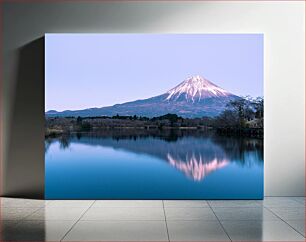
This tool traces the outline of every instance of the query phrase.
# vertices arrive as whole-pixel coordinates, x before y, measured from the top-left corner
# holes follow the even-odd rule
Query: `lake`
[[[211,132],[202,132],[198,131],[181,132],[171,131],[147,134],[115,131],[109,131],[100,133],[82,133],[45,140],[45,199],[263,199],[263,174],[264,170],[263,155],[263,140],[254,138],[239,138],[219,136]]]

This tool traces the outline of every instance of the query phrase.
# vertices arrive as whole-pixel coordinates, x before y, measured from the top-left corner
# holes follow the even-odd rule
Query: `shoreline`
[[[74,130],[64,131],[65,130],[47,131],[45,133],[45,139],[52,138],[57,138],[63,136],[80,135],[85,134],[107,136],[164,136],[179,135],[177,136],[190,135],[197,135],[195,136],[206,134],[230,137],[239,138],[254,138],[263,139],[263,129],[259,128],[229,128],[199,127],[170,127],[156,128],[136,127],[105,127],[101,128],[95,128],[91,130],[87,131]]]

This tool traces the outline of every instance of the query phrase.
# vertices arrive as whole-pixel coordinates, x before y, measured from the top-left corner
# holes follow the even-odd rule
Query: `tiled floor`
[[[118,201],[103,200],[79,201],[74,200],[66,201],[48,201],[23,199],[1,198],[1,216],[0,229],[1,241],[44,241],[172,241],[305,241],[305,197],[266,197],[264,201],[245,200],[241,201],[164,201],[160,200],[148,201]]]

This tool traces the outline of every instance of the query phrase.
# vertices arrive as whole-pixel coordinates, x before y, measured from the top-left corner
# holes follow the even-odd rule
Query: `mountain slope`
[[[117,104],[112,106],[99,108],[93,108],[73,111],[69,110],[58,112],[54,110],[49,111],[45,114],[48,116],[102,116],[129,115],[133,115],[150,117],[159,116],[169,113],[173,113],[183,117],[188,117],[190,118],[206,116],[215,116],[222,112],[229,101],[240,97],[232,94],[200,76],[195,76],[187,79],[172,89],[161,95],[142,100],[138,100],[121,104]]]

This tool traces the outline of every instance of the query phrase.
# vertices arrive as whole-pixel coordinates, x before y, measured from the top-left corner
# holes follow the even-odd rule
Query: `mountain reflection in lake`
[[[171,131],[159,133],[141,133],[132,135],[127,132],[111,131],[98,134],[77,134],[69,136],[64,136],[54,139],[46,139],[45,144],[46,150],[45,154],[46,164],[46,198],[91,199],[95,198],[106,199],[261,199],[263,195],[263,143],[262,139],[224,137],[197,131],[191,131],[179,132]]]

